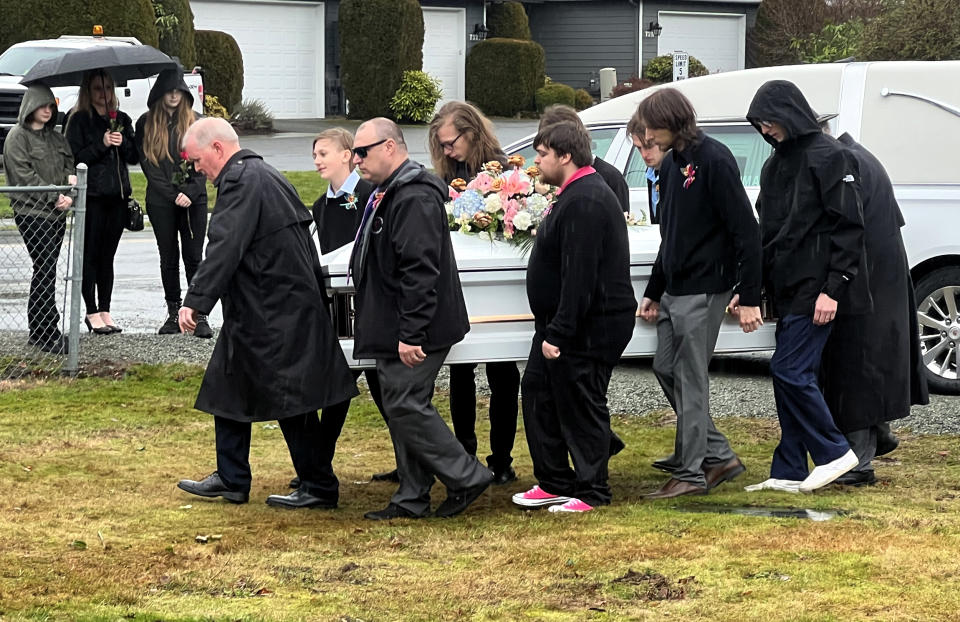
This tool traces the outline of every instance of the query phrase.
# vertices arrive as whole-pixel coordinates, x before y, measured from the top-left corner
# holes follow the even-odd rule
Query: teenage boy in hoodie
[[[65,231],[66,211],[72,204],[71,197],[58,193],[25,193],[11,194],[14,219],[33,263],[33,273],[28,301],[29,342],[44,351],[54,353],[67,353],[67,345],[59,328],[60,318],[55,297],[57,263]],[[56,100],[51,90],[42,84],[28,87],[21,104],[17,123],[8,134],[4,147],[3,160],[8,183],[15,186],[60,185],[75,184],[73,154],[65,137],[55,129],[58,115]]]
[[[764,283],[777,311],[776,350],[770,365],[782,438],[774,453],[769,479],[747,490],[770,489],[807,492],[823,487],[857,466],[860,461],[836,425],[816,379],[822,354],[838,313],[851,315],[871,313],[872,303],[864,253],[864,227],[859,185],[860,175],[855,157],[844,145],[822,132],[816,116],[796,84],[778,79],[763,84],[753,98],[746,117],[775,149],[763,167],[757,204],[763,247]],[[808,472],[808,452],[816,467]]]

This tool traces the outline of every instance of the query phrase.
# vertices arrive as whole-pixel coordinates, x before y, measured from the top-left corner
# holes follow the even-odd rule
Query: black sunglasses
[[[375,147],[384,143],[390,139],[383,139],[377,142],[364,146],[358,147],[354,147],[352,151],[355,156],[361,159],[365,159],[367,157],[369,150]]]

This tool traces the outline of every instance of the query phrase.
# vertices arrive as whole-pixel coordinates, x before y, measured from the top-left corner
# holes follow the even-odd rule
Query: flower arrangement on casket
[[[509,157],[506,169],[497,161],[487,162],[475,177],[468,182],[462,179],[454,179],[449,186],[449,200],[446,205],[450,230],[468,234],[486,234],[491,240],[502,239],[523,247],[528,246],[542,220],[549,213],[557,188],[540,182],[540,173],[536,165],[524,169],[525,161],[522,156],[514,155]]]

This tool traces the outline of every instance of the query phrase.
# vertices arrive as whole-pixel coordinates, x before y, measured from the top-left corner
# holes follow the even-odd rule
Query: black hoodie
[[[366,358],[397,358],[399,341],[411,345],[420,345],[426,353],[440,351],[460,341],[470,329],[444,206],[448,189],[440,179],[415,162],[407,160],[378,187],[383,195],[355,246],[351,260],[352,278],[356,285],[356,330],[354,356]]]
[[[872,309],[864,258],[863,222],[859,183],[859,171],[855,158],[842,144],[821,131],[815,114],[796,85],[788,81],[773,80],[760,87],[753,99],[746,118],[761,132],[761,121],[779,124],[787,134],[781,143],[763,135],[776,149],[763,167],[757,204],[763,246],[764,282],[781,317],[791,314],[812,315],[817,298],[822,291],[838,302],[838,314],[866,313]]]
[[[168,134],[168,148],[171,159],[161,158],[156,165],[148,160],[144,151],[145,130],[148,117],[153,114],[154,106],[168,91],[177,90],[182,92],[185,105],[192,107],[194,99],[183,78],[182,69],[166,69],[159,74],[148,96],[147,103],[150,111],[141,115],[136,124],[136,146],[142,170],[147,179],[146,194],[146,203],[152,207],[173,206],[177,196],[181,191],[188,196],[194,204],[207,202],[206,181],[202,174],[194,174],[189,181],[179,186],[174,184],[174,177],[182,162],[180,141],[181,137],[177,131],[177,118],[173,115],[168,115],[166,130]],[[166,114],[161,107],[160,112]]]

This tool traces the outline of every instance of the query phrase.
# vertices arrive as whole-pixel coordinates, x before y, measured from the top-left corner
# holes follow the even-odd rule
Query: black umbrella
[[[155,75],[165,69],[176,69],[177,63],[164,53],[150,46],[144,45],[125,45],[98,45],[79,50],[70,51],[59,57],[41,60],[34,65],[21,80],[20,84],[29,85],[35,83],[41,83],[51,87],[79,85],[85,73],[90,70],[103,69],[111,75],[116,85],[130,80],[146,78]]]

